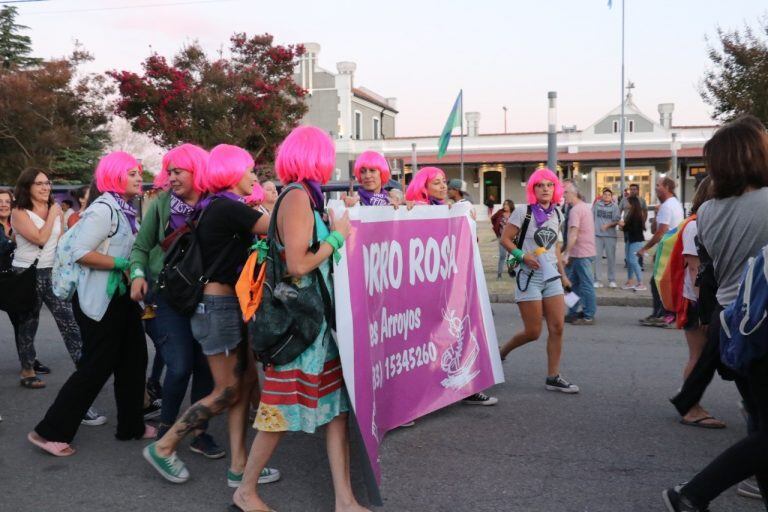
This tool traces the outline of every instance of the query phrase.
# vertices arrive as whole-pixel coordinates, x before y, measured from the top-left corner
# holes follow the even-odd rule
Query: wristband
[[[131,271],[130,276],[130,280],[132,281],[139,278],[145,278],[145,274],[143,270],[137,267],[132,270]]]
[[[511,251],[512,256],[518,261],[522,261],[524,257],[525,252],[518,248],[518,249]]]
[[[333,258],[335,263],[338,263],[341,257],[339,250],[342,246],[343,248],[344,240],[343,236],[337,231],[332,231],[323,241],[331,246],[333,250]]]
[[[125,258],[117,257],[115,258],[114,259],[114,269],[122,271],[128,268],[130,264],[129,260]]]

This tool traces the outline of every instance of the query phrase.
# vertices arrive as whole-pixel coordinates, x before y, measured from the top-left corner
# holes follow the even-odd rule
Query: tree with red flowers
[[[248,37],[243,32],[231,36],[229,55],[211,59],[196,42],[184,47],[169,64],[166,58],[157,54],[150,55],[143,63],[143,75],[127,71],[112,71],[107,74],[117,82],[120,97],[115,106],[116,113],[129,120],[134,130],[150,135],[157,144],[168,147],[186,142],[192,142],[208,148],[220,143],[234,144],[249,150],[259,164],[273,161],[275,148],[298,123],[307,110],[303,100],[306,91],[293,81],[293,70],[304,51],[303,46],[287,46],[273,45],[273,37],[267,34]]]

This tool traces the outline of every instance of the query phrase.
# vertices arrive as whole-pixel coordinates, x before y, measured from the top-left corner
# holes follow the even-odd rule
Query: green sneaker
[[[274,468],[265,467],[261,472],[258,481],[259,484],[266,484],[278,481],[281,477],[280,471]],[[242,482],[243,474],[237,474],[228,469],[227,474],[227,483],[230,488],[238,488]]]
[[[152,443],[143,449],[143,456],[157,471],[162,477],[171,482],[176,483],[183,483],[187,481],[190,475],[184,463],[177,457],[176,452],[167,457],[163,457],[158,454],[156,450],[156,443]]]

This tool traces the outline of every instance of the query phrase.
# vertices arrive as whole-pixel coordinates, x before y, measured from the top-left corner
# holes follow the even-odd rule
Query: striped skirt
[[[337,416],[349,410],[349,403],[344,384],[340,360],[336,343],[331,336],[326,337],[323,332],[309,348],[296,359],[289,364],[265,368],[265,377],[259,406],[254,426],[258,430],[271,432],[300,431],[311,433]]]

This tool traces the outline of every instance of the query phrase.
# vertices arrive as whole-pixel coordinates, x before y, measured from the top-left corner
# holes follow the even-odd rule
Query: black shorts
[[[700,327],[701,323],[699,317],[698,302],[691,301],[688,299],[683,299],[687,301],[687,317],[686,322],[683,328],[686,331],[694,330]]]

